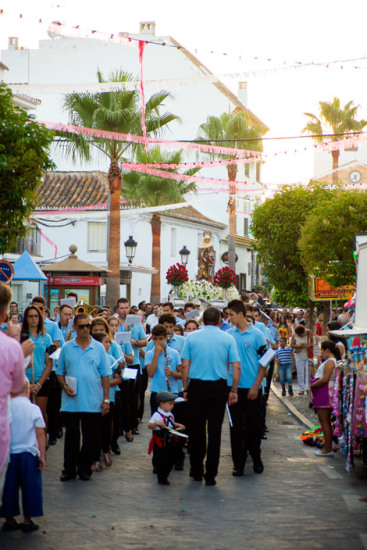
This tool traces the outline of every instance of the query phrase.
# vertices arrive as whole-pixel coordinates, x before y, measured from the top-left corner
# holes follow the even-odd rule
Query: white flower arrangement
[[[196,298],[202,298],[208,301],[217,300],[221,300],[223,297],[223,289],[205,280],[198,281],[189,281],[184,283],[179,287],[178,292],[178,296],[183,299],[188,300]],[[229,287],[231,288],[226,289],[226,294],[227,300],[231,300],[239,297],[238,289],[234,286]]]

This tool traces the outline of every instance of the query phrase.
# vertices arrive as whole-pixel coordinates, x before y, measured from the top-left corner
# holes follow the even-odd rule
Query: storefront
[[[91,305],[100,305],[101,301],[101,295],[100,290],[101,286],[105,284],[105,278],[107,274],[106,268],[102,268],[88,263],[81,260],[76,256],[77,247],[73,244],[69,248],[71,255],[65,260],[41,267],[48,278],[45,284],[45,297],[51,312],[55,306],[59,305],[61,299],[66,298],[68,293],[72,291],[78,295],[78,302],[82,301]]]

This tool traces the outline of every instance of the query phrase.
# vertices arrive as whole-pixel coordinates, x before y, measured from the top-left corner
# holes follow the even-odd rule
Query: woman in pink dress
[[[331,421],[332,403],[335,378],[335,369],[336,363],[340,358],[340,352],[334,342],[328,341],[321,342],[321,358],[322,362],[318,368],[314,377],[311,381],[310,388],[313,396],[312,403],[318,416],[324,436],[324,446],[322,450],[315,450],[315,456],[334,456],[332,449],[332,430]]]

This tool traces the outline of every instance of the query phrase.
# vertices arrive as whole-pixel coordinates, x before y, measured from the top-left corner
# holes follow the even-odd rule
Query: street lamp
[[[126,255],[129,261],[129,264],[131,264],[135,256],[136,248],[138,243],[134,240],[132,236],[129,236],[129,239],[126,241],[124,243],[126,250]]]
[[[184,245],[182,249],[178,252],[181,256],[181,262],[186,268],[186,266],[188,262],[188,258],[190,254],[190,252],[186,247],[186,245]]]

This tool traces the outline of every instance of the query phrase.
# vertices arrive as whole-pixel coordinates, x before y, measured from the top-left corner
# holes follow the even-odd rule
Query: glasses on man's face
[[[84,324],[80,325],[75,325],[76,328],[83,329],[90,329],[90,326],[92,325],[88,324]]]
[[[36,315],[28,315],[27,317],[28,319],[33,318],[39,318],[39,315],[35,314]]]

